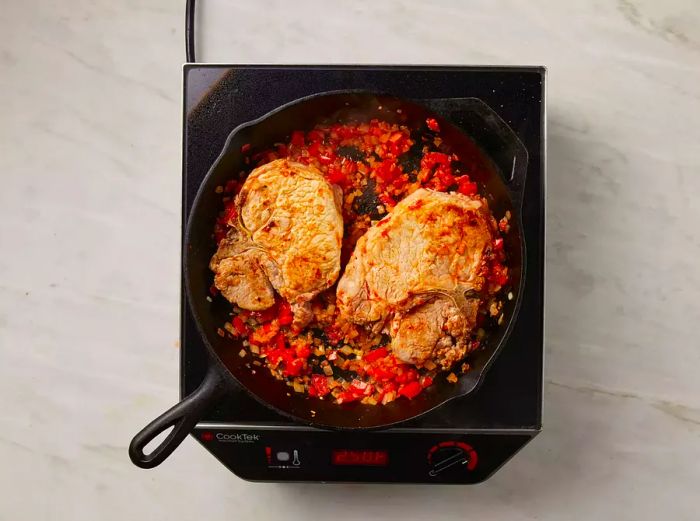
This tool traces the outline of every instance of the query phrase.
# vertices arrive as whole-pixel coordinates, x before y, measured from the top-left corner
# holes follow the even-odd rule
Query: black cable
[[[186,60],[188,63],[192,63],[196,62],[195,53],[195,0],[187,0],[186,3],[185,37],[186,53]]]

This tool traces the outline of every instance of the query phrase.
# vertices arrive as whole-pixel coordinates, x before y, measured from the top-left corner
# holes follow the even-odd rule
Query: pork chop
[[[255,310],[267,309],[274,304],[275,291],[291,304],[294,315],[294,326],[302,328],[309,320],[308,304],[317,294],[336,282],[340,269],[340,257],[343,229],[339,190],[327,181],[317,168],[286,160],[280,159],[257,168],[249,175],[236,198],[238,221],[228,232],[210,261],[210,268],[215,274],[215,285],[228,300],[244,309]]]
[[[419,189],[396,205],[390,214],[366,232],[359,240],[338,286],[337,297],[341,318],[370,327],[375,331],[386,330],[392,337],[391,348],[395,355],[404,362],[421,365],[430,360],[446,368],[466,354],[468,335],[475,325],[480,293],[486,282],[481,269],[485,252],[493,244],[497,227],[485,201],[460,194]]]

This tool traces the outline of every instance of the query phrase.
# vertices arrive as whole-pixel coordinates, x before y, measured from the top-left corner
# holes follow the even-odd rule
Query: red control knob
[[[476,452],[472,446],[460,441],[446,441],[437,444],[430,449],[428,453],[428,462],[431,468],[429,472],[429,476],[435,476],[449,469],[453,470],[463,468],[471,471],[476,468],[478,461],[478,457]]]

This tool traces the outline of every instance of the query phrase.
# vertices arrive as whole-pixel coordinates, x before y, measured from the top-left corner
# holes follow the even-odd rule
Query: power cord
[[[188,63],[192,63],[196,62],[195,53],[195,0],[186,0],[186,8],[185,31],[186,60]]]

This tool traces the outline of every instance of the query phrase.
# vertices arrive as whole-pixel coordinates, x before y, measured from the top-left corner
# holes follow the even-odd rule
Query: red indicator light
[[[201,439],[206,442],[212,441],[214,438],[214,436],[212,432],[206,431],[201,434]]]
[[[336,449],[332,451],[332,464],[342,466],[388,466],[388,452],[381,450],[360,450]]]
[[[272,458],[271,447],[265,447],[265,451],[268,464],[271,464],[272,462]]]

